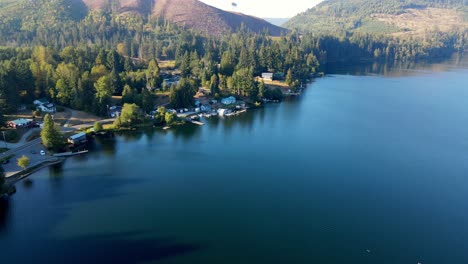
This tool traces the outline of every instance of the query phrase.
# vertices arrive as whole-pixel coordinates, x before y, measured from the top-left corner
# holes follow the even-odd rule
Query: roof
[[[43,104],[43,107],[49,108],[53,108],[56,106],[52,103],[46,103],[48,104]]]
[[[11,122],[18,126],[25,125],[33,121],[29,119],[19,118],[21,119],[18,119],[10,121]]]
[[[78,133],[69,137],[70,140],[73,140],[78,139],[82,137],[85,137],[86,135],[86,133],[85,132],[81,132],[79,133]]]
[[[33,102],[40,102],[41,104],[45,104],[49,102],[48,100],[44,98],[39,98],[41,99],[37,99]]]

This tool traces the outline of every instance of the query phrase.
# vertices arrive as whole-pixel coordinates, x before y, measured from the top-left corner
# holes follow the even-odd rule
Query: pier
[[[202,122],[190,119],[187,119],[187,122],[191,122],[190,123],[202,126],[205,124]]]

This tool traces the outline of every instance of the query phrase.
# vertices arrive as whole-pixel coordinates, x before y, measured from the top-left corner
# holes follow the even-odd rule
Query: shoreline
[[[24,170],[20,171],[5,178],[5,184],[9,187],[13,186],[14,185],[18,182],[28,177],[39,170],[46,167],[61,163],[61,162],[65,161],[65,158],[61,158],[55,157],[55,158],[43,161],[36,164]]]
[[[27,178],[37,171],[46,167],[61,163],[69,156],[67,155],[62,156],[60,155],[57,156],[55,155],[50,158],[46,160],[37,163],[30,167],[20,171],[14,173],[5,178],[5,185],[7,189],[14,188],[15,184],[20,181]],[[184,125],[188,122],[181,122],[179,123],[173,124],[170,126],[158,126],[153,123],[151,125],[147,124],[134,127],[126,128],[115,129],[115,128],[106,130],[111,132],[134,131],[139,130],[145,127],[158,127],[166,130],[173,127],[177,127],[181,125]],[[248,107],[243,107],[245,108],[235,110],[231,113],[230,113],[225,116],[236,116],[246,112]],[[73,128],[80,130],[90,127],[95,124],[88,123],[84,123],[79,125],[74,126]],[[282,102],[279,100],[276,101],[272,100],[265,100],[264,104],[265,103],[276,102]],[[109,119],[98,120],[97,122],[109,122]],[[16,148],[24,148],[25,145],[30,145],[26,143]],[[291,96],[291,94],[283,94],[285,98]],[[250,107],[248,108],[255,109],[259,107]],[[8,150],[13,152],[13,149]],[[219,118],[221,116],[215,115]],[[15,194],[14,193],[10,194],[11,195]]]

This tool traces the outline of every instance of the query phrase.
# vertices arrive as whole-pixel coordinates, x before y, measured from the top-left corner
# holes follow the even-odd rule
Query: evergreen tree
[[[293,77],[292,70],[290,69],[288,69],[286,76],[286,80],[285,80],[288,85],[288,86],[292,86],[294,79],[293,81]]]
[[[42,143],[46,148],[50,149],[57,150],[62,147],[64,143],[62,135],[59,129],[55,124],[53,119],[52,118],[49,114],[46,114],[44,118],[43,127],[40,133],[41,137]]]
[[[262,81],[258,83],[258,99],[263,99],[265,96],[266,88],[264,83],[263,80]]]
[[[152,90],[156,88],[160,87],[161,84],[160,69],[156,61],[157,60],[152,59],[149,63],[146,72],[146,81],[147,83],[146,88]]]
[[[170,101],[171,105],[175,108],[180,108],[191,107],[193,104],[194,99],[192,98],[196,95],[197,88],[193,80],[185,78],[182,78],[177,87],[171,90],[170,97]]]

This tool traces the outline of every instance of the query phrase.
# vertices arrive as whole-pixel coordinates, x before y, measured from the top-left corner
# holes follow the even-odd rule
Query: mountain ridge
[[[131,14],[145,16],[149,15],[162,18],[182,26],[209,34],[214,35],[219,35],[228,32],[236,31],[243,25],[249,30],[258,33],[266,29],[272,35],[277,36],[287,31],[286,29],[276,26],[263,19],[239,13],[225,11],[209,5],[197,0],[119,0],[113,1],[97,0],[83,0],[89,10],[94,10],[117,9],[120,15]]]
[[[225,11],[209,5],[197,0],[56,0],[52,1],[48,0],[2,0],[0,3],[0,19],[16,19],[31,24],[29,20],[32,16],[37,18],[35,22],[54,20],[48,26],[66,21],[78,21],[82,19],[91,12],[106,13],[110,13],[120,16],[134,16],[143,18],[156,17],[172,22],[180,26],[210,35],[220,35],[226,33],[234,32],[243,26],[247,30],[257,33],[268,31],[270,35],[278,36],[288,31],[287,29],[274,25],[263,19],[256,17],[234,12]],[[37,14],[42,11],[44,14]]]

